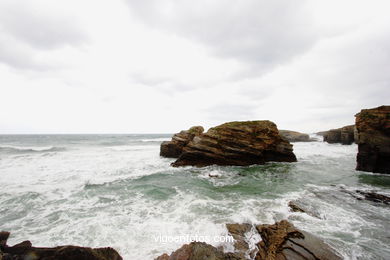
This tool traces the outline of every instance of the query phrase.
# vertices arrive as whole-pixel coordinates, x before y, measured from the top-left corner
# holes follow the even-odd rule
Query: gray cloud
[[[25,2],[21,4],[17,1],[2,1],[0,4],[0,61],[15,68],[22,69],[43,70],[55,68],[57,65],[50,65],[38,59],[37,54],[50,51],[68,45],[75,46],[79,46],[87,41],[87,35],[81,30],[79,26],[72,17],[67,17],[56,12],[50,13],[39,12],[45,10],[44,6],[40,6],[36,4]]]
[[[202,43],[209,47],[215,55],[226,58],[230,58],[255,65],[254,73],[260,73],[282,63],[286,62],[308,50],[317,40],[316,30],[312,25],[309,13],[305,9],[305,1],[276,0],[272,1],[246,0],[240,1],[230,0],[208,1],[175,0],[165,1],[151,0],[153,1],[132,0],[127,1],[134,15],[149,25],[165,30]]]
[[[257,108],[257,104],[241,104],[229,103],[225,102],[227,103],[222,103],[214,105],[204,110],[210,120],[218,122],[234,121],[245,120],[253,120],[255,117],[255,109]]]

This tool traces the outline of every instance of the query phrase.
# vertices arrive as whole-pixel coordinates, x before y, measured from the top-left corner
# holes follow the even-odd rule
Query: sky
[[[256,120],[270,120],[276,123],[279,129],[289,129],[308,133],[335,128],[354,123],[354,115],[362,109],[388,104],[390,97],[390,0],[296,0],[196,0],[82,0],[55,1],[51,0],[0,0],[0,134],[56,133],[173,133],[199,124],[207,128],[229,121]]]

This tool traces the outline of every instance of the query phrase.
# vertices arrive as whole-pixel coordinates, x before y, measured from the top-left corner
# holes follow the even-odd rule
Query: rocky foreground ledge
[[[0,260],[122,260],[122,258],[119,254],[115,249],[109,247],[103,248],[93,248],[74,246],[69,245],[65,246],[61,246],[49,248],[33,247],[30,241],[24,241],[20,243],[13,246],[8,246],[7,241],[10,234],[9,232],[4,232],[0,232]]]
[[[270,161],[285,162],[296,162],[296,156],[294,155],[292,145],[284,138],[280,135],[276,126],[273,122],[266,120],[261,121],[230,122],[211,128],[205,134],[202,127],[193,127],[187,131],[183,131],[173,136],[172,141],[161,143],[160,155],[166,157],[179,158],[171,165],[175,167],[188,165],[201,167],[211,165],[231,165],[244,166],[256,164],[263,164]]]
[[[290,260],[302,260],[315,259],[326,260],[330,259],[335,260],[342,259],[334,250],[317,237],[306,232],[296,228],[285,219],[272,225],[259,225],[255,226],[248,224],[227,224],[227,228],[229,232],[235,240],[234,246],[235,252],[225,253],[220,249],[205,243],[197,242],[193,242],[182,247],[169,255],[164,254],[156,258],[156,260],[199,260],[203,259],[224,260],[242,260],[246,259],[267,260]],[[252,247],[248,244],[246,239],[248,232],[254,232],[261,236],[262,240]]]

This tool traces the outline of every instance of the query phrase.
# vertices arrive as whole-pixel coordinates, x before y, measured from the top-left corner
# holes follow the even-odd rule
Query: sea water
[[[126,259],[153,259],[163,253],[169,253],[179,248],[184,243],[155,239],[164,236],[196,235],[211,237],[227,235],[225,223],[243,223],[262,224],[287,219],[297,227],[317,235],[342,254],[345,259],[390,259],[390,206],[358,199],[344,191],[371,190],[390,195],[390,176],[355,171],[357,145],[329,144],[322,142],[294,143],[294,152],[298,159],[298,163],[268,163],[264,165],[244,167],[229,167],[211,166],[203,168],[187,167],[173,168],[169,165],[174,160],[159,157],[159,148],[162,141],[169,140],[170,135],[1,135],[0,140],[0,229],[12,232],[8,244],[14,244],[28,239],[36,246],[53,246],[69,244],[93,247],[113,247]],[[291,212],[287,206],[290,200],[300,200],[314,212],[314,216],[304,213]],[[229,243],[208,241],[215,246],[223,245],[226,250],[232,249]]]

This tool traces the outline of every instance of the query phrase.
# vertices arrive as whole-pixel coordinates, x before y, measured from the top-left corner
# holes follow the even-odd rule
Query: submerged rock
[[[371,192],[357,190],[356,192],[360,194],[361,195],[363,195],[365,200],[373,201],[374,202],[381,203],[385,204],[390,205],[390,197],[385,195],[370,191]]]
[[[304,231],[295,228],[292,224],[285,220],[283,220],[272,225],[257,225],[254,229],[252,224],[227,224],[227,228],[229,232],[236,240],[234,244],[235,250],[231,253],[225,253],[221,250],[205,243],[193,242],[183,246],[170,255],[164,254],[155,259],[157,260],[239,260],[248,259],[248,255],[251,259],[262,260],[270,260],[277,259],[290,260],[305,260],[309,259],[334,260],[342,259],[334,250],[320,239],[313,235]],[[244,235],[252,229],[263,239],[255,245],[255,250],[249,251],[250,247]]]
[[[202,126],[196,126],[192,127],[188,130],[184,130],[179,133],[178,133],[173,136],[171,141],[166,141],[161,144],[160,149],[160,156],[171,158],[178,158],[182,153],[184,146],[186,146],[194,137],[199,135],[203,133],[204,129]]]
[[[312,138],[311,140],[308,134],[307,134],[294,131],[286,130],[279,130],[279,134],[285,138],[290,142],[308,142],[313,141]]]
[[[385,173],[390,174],[390,106],[382,106],[372,109],[364,109],[356,115],[356,125],[358,140],[357,170],[379,173]]]
[[[355,126],[353,125],[349,125],[341,128],[336,129],[332,129],[328,131],[327,131],[323,134],[324,140],[325,142],[332,143],[340,143],[345,145],[349,145],[355,142],[354,132]]]
[[[18,260],[22,259],[35,260],[72,260],[76,259],[89,260],[122,260],[122,258],[115,249],[109,247],[103,248],[94,248],[74,246],[69,245],[65,246],[61,246],[49,248],[45,248],[33,247],[30,241],[24,241],[16,245],[12,246],[7,246],[7,240],[10,234],[9,232],[0,232],[0,259],[9,260]]]
[[[276,126],[273,122],[265,120],[262,121],[229,122],[210,129],[205,133],[195,136],[188,144],[184,146],[182,154],[172,165],[176,167],[189,165],[201,167],[215,164],[218,165],[231,165],[244,166],[256,164],[263,164],[268,161],[287,162],[295,162],[296,158],[293,152],[292,145],[280,135]]]

